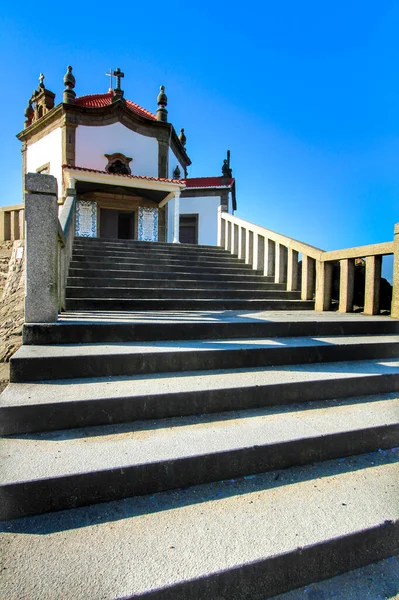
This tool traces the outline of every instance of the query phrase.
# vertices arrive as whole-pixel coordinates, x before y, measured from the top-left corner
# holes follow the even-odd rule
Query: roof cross
[[[113,79],[114,73],[112,69],[110,67],[110,71],[109,73],[105,73],[105,75],[110,77],[110,92],[113,88]]]
[[[120,82],[121,78],[125,77],[124,76],[124,73],[119,69],[121,68],[117,68],[116,71],[113,72],[113,74],[116,78],[116,86],[115,90],[117,91],[121,91]]]

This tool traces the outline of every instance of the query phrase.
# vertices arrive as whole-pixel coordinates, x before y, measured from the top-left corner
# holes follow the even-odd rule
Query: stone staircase
[[[301,301],[299,291],[287,292],[284,284],[275,284],[272,277],[264,277],[262,271],[253,270],[251,266],[223,249],[212,246],[199,246],[81,238],[76,238],[66,292],[66,310],[234,310],[238,309],[261,310],[311,310],[314,304],[310,301]]]
[[[11,383],[0,398],[3,469],[0,502],[4,556],[0,596],[12,600],[114,600],[124,598],[144,598],[154,600],[264,600],[286,591],[398,553],[398,452],[393,451],[399,444],[399,322],[388,318],[292,311],[254,312],[250,300],[239,310],[160,311],[122,311],[120,297],[95,307],[91,304],[96,285],[80,305],[73,282],[90,291],[91,277],[106,280],[104,263],[96,271],[93,259],[78,260],[77,248],[69,282],[68,310],[57,323],[24,325],[24,345],[11,359]],[[91,265],[85,283],[80,270]],[[138,273],[129,267],[129,279],[135,280]],[[260,277],[240,272],[237,277]],[[199,282],[187,272],[187,281]],[[112,258],[108,266],[121,265]]]

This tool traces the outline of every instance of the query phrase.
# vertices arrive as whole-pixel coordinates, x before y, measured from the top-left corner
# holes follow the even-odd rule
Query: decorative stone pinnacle
[[[184,132],[184,128],[181,128],[179,136],[178,136],[181,143],[183,147],[185,147],[187,139],[185,134]]]
[[[157,100],[158,106],[164,108],[167,104],[167,97],[165,93],[165,86],[161,85],[160,88],[160,92],[158,95]]]
[[[73,89],[75,86],[75,78],[72,72],[72,66],[68,66],[67,71],[64,77],[64,82],[65,88],[63,94],[63,103],[73,104],[75,101],[76,94]]]
[[[24,113],[25,119],[24,126],[25,128],[29,126],[32,122],[34,115],[34,110],[32,104],[32,99],[29,99],[28,104],[26,108]]]
[[[72,73],[72,66],[68,66],[67,68],[67,72],[64,77],[64,84],[68,90],[72,90],[75,86],[76,81],[74,76]]]
[[[173,172],[173,179],[176,180],[180,180],[181,176],[181,172],[179,166],[177,165]]]

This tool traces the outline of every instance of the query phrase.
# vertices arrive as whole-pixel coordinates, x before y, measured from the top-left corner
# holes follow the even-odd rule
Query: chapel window
[[[128,157],[122,154],[118,153],[117,154],[107,155],[104,156],[108,159],[108,163],[105,169],[107,173],[119,175],[131,175],[131,169],[129,164],[133,159]]]

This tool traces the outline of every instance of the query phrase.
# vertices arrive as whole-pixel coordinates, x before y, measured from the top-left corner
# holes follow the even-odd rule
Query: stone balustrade
[[[14,241],[24,239],[25,235],[24,226],[24,204],[11,205],[13,206],[0,207],[0,242],[9,240]]]
[[[365,291],[364,314],[374,315],[379,313],[379,303],[382,257],[388,255],[394,255],[393,297],[391,315],[399,319],[399,224],[395,225],[395,241],[328,252],[268,229],[243,220],[225,212],[224,207],[219,207],[218,245],[252,265],[253,269],[263,271],[264,275],[273,277],[276,283],[285,283],[288,291],[300,290],[302,300],[315,300],[315,311],[326,311],[331,309],[333,265],[339,262],[340,274],[339,312],[351,312],[353,308],[355,260],[360,258],[365,259]],[[301,277],[299,282],[299,261],[300,257],[302,261]]]

